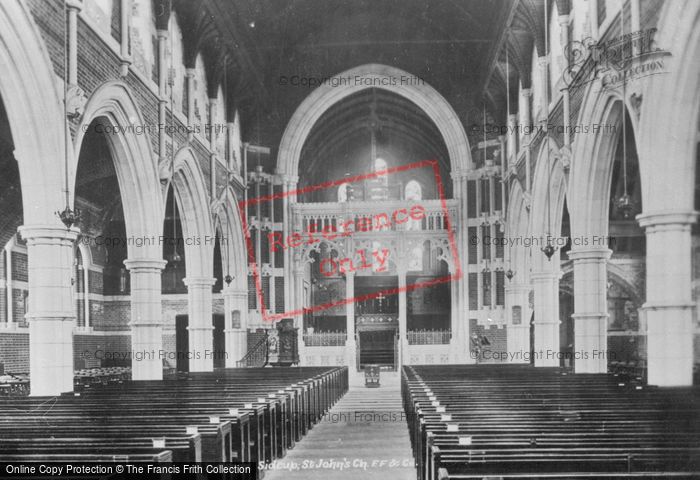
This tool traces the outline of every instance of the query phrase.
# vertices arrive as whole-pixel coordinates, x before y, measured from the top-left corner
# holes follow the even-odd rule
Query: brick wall
[[[122,300],[117,300],[103,301],[91,300],[91,325],[96,330],[114,331],[117,330],[130,330],[129,323],[131,316],[131,305],[129,296]]]
[[[73,336],[74,352],[74,364],[76,369],[85,368],[93,368],[103,366],[129,366],[131,363],[129,356],[131,349],[131,336],[127,334],[115,335],[101,335],[77,334]]]
[[[25,373],[29,371],[29,336],[28,332],[0,332],[0,360],[4,365],[5,372],[14,373]]]
[[[28,266],[27,262],[28,258],[26,253],[21,252],[13,251],[11,255],[12,255],[12,280],[26,282],[28,281]]]
[[[485,337],[489,344],[482,346],[482,351],[490,351],[486,358],[480,361],[483,363],[503,363],[507,361],[507,358],[498,359],[501,357],[508,357],[503,353],[507,351],[507,326],[491,325],[478,325],[476,319],[470,319],[470,327],[469,332],[470,340],[474,334],[480,337]]]

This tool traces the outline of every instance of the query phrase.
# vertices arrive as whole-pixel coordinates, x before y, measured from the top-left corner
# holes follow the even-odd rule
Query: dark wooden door
[[[213,317],[213,368],[224,368],[225,366],[226,352],[224,327],[225,329],[225,319],[224,315],[216,314]]]
[[[176,369],[180,372],[189,372],[189,350],[188,315],[177,315],[176,318]]]

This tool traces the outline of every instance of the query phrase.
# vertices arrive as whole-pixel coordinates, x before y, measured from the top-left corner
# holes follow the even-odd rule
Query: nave
[[[0,461],[193,462],[254,462],[260,479],[366,478],[436,480],[543,478],[698,478],[700,471],[700,388],[663,389],[641,384],[634,378],[610,374],[572,375],[564,369],[500,365],[442,366],[407,366],[400,372],[381,372],[379,388],[368,388],[349,378],[347,367],[327,367],[224,369],[211,373],[192,373],[160,382],[127,381],[83,387],[82,391],[57,397],[30,397],[0,400]]]
[[[283,456],[288,449],[293,447],[347,389],[347,368],[309,368],[283,369],[232,369],[208,373],[188,374],[164,381],[144,382],[129,381],[91,387],[58,397],[32,397],[0,400],[0,461],[113,462],[239,462],[268,463]]]
[[[408,434],[406,418],[401,402],[399,373],[381,373],[381,387],[368,389],[358,383],[351,383],[349,390],[343,398],[329,410],[323,419],[296,448],[290,450],[285,458],[279,462],[266,478],[271,480],[322,479],[326,478],[343,479],[355,478],[393,480],[411,480],[415,478],[414,461]]]

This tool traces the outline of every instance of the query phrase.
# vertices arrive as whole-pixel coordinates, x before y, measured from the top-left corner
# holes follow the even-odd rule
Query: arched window
[[[388,199],[388,177],[386,174],[382,174],[367,181],[367,185],[369,189],[368,195],[370,200],[384,200]],[[387,170],[388,166],[386,161],[381,158],[375,158],[373,167],[375,173]]]
[[[422,186],[418,181],[414,180],[410,180],[406,185],[405,190],[405,200],[413,200],[415,201],[422,200]]]
[[[385,170],[388,168],[387,163],[384,159],[378,157],[378,158],[375,159],[374,164],[374,171],[377,172]]]
[[[338,188],[338,193],[337,191],[338,197],[338,202],[341,203],[347,202],[347,190],[348,184],[346,183],[342,183]]]
[[[374,173],[387,170],[388,168],[387,162],[384,159],[377,157],[374,162]],[[385,174],[378,176],[376,180],[380,184],[385,187],[388,185],[388,176]]]

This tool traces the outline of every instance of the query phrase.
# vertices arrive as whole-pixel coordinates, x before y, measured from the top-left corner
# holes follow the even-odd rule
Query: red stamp
[[[383,297],[461,279],[462,273],[448,201],[445,196],[438,163],[432,159],[306,187],[292,191],[252,198],[238,203],[245,233],[248,255],[263,321],[273,321],[371,299]],[[364,187],[364,201],[355,202],[350,197],[346,203],[338,203],[337,211],[323,212],[321,221],[305,210],[313,211],[313,203],[298,203],[302,211],[294,214],[300,218],[288,219],[289,232],[271,231],[257,233],[265,235],[270,251],[277,255],[285,255],[288,260],[312,263],[318,259],[317,275],[321,278],[331,278],[351,273],[364,274],[387,274],[401,269],[406,273],[406,253],[412,245],[418,245],[427,240],[440,242],[441,259],[452,266],[449,274],[393,288],[388,288],[363,295],[337,299],[317,305],[299,307],[280,313],[271,312],[263,291],[261,277],[255,254],[256,250],[248,225],[246,214],[248,206],[292,196],[297,197],[312,192],[342,188],[348,189],[367,184],[374,186],[368,189]],[[422,171],[424,177],[433,177],[435,182],[433,200],[424,200],[421,196],[402,199],[387,197],[389,180],[392,176],[409,170]],[[311,252],[319,252],[323,243],[331,253],[310,261],[307,257]]]

